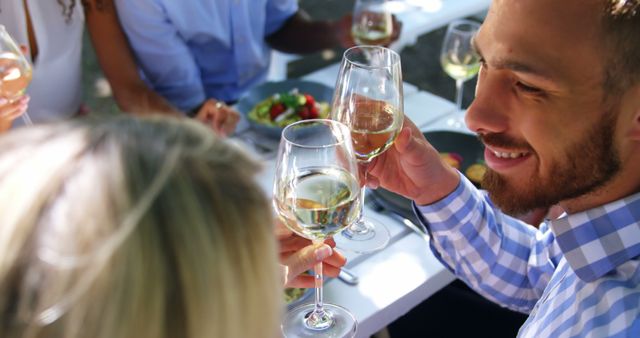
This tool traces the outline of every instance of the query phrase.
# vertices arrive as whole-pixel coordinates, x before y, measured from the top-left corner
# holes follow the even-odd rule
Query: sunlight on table
[[[440,10],[442,8],[443,4],[441,0],[405,0],[408,5],[417,7],[424,11],[429,12],[436,12]]]
[[[359,289],[360,293],[373,302],[378,307],[384,307],[406,294],[408,290],[414,289],[422,284],[427,277],[427,273],[421,263],[419,258],[407,252],[403,252],[390,255],[383,261],[378,262],[367,271],[367,274],[361,278]],[[405,272],[403,280],[399,280],[391,271],[401,271]],[[388,285],[389,287],[385,289],[385,292],[381,293],[380,285]],[[411,271],[411,274],[407,274],[406,271]]]

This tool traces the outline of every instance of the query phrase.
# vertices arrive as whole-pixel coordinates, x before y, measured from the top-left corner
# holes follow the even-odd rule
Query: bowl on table
[[[286,125],[302,119],[315,118],[328,118],[329,110],[333,94],[333,88],[320,83],[302,80],[291,79],[289,80],[274,82],[266,82],[251,89],[242,96],[237,103],[236,108],[240,113],[244,115],[252,129],[262,134],[276,139],[280,138],[282,131]],[[297,112],[293,108],[277,115],[275,121],[269,113],[271,109],[267,110],[258,107],[266,107],[270,106],[275,102],[280,102],[278,98],[273,95],[280,96],[284,93],[290,94],[295,92],[302,94],[307,94],[312,96],[319,115],[309,113],[305,114],[301,112]],[[303,103],[296,107],[302,108],[306,105]],[[284,105],[286,110],[290,106]],[[305,107],[309,110],[311,106]],[[300,99],[304,102],[306,99]],[[288,114],[282,116],[280,114]]]
[[[477,186],[479,186],[483,174],[486,167],[484,163],[484,146],[475,135],[460,132],[450,131],[430,131],[423,133],[428,141],[439,151],[441,156],[449,163],[454,166]],[[381,188],[371,191],[370,195],[372,196],[378,206],[384,209],[401,215],[417,224],[419,224],[412,210],[411,201],[399,195]]]

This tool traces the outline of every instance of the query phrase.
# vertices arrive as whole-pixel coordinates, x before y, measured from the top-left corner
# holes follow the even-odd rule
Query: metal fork
[[[276,154],[277,147],[270,146],[259,140],[254,137],[256,136],[251,133],[253,132],[251,128],[248,128],[234,134],[232,137],[245,143],[251,147],[256,153],[265,159],[268,159],[272,157]]]

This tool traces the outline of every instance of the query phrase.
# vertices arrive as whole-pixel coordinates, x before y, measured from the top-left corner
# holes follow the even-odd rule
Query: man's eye
[[[520,90],[524,92],[535,94],[543,94],[543,92],[541,89],[527,85],[519,81],[517,82],[516,83],[516,87]]]

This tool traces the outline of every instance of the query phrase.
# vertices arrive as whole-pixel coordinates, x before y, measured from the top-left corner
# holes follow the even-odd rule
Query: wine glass
[[[355,43],[359,45],[388,45],[391,41],[393,29],[393,22],[391,13],[385,8],[387,0],[356,0],[354,7],[351,33]]]
[[[24,93],[32,77],[32,67],[16,43],[8,33],[3,25],[0,25],[0,96],[4,97],[10,103],[20,98]],[[23,120],[26,125],[32,125],[31,119],[26,112],[21,115]]]
[[[448,25],[440,56],[440,61],[444,71],[456,81],[456,103],[457,111],[462,111],[462,103],[463,85],[465,81],[473,77],[478,73],[480,66],[480,57],[473,48],[472,41],[480,26],[477,22],[466,20],[455,20]],[[447,124],[457,127],[465,127],[464,123],[460,118],[451,120]]]
[[[391,146],[398,135],[403,123],[403,94],[400,56],[390,49],[379,46],[356,46],[345,51],[337,81],[332,106],[331,118],[347,125],[350,130],[356,156],[360,169],[360,179],[362,200],[364,201],[367,166],[373,158],[379,155]],[[390,232],[383,223],[362,217],[359,221],[346,228],[335,240],[341,248],[360,253],[367,253],[379,250],[386,246],[390,238]]]
[[[357,177],[358,172],[349,129],[340,122],[324,119],[298,121],[284,128],[279,147],[274,188],[274,206],[278,215],[287,227],[299,235],[318,243],[330,238],[358,219],[361,211],[361,202]],[[315,266],[316,295],[314,304],[302,305],[291,310],[286,314],[281,327],[285,337],[352,337],[355,333],[357,322],[351,313],[344,308],[336,305],[323,303],[323,279],[322,262]]]

